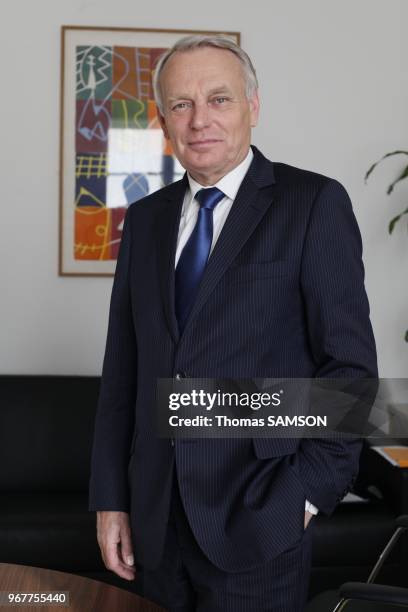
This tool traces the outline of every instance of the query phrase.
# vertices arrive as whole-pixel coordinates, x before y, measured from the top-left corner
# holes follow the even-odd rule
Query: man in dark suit
[[[358,440],[292,439],[159,439],[155,426],[156,383],[158,378],[180,378],[375,377],[377,373],[375,348],[365,291],[360,237],[348,195],[338,181],[266,159],[255,147],[250,147],[251,129],[256,124],[259,110],[256,75],[248,56],[226,38],[190,37],[181,41],[162,58],[155,73],[155,92],[162,128],[187,174],[181,179],[128,208],[112,294],[108,336],[95,430],[89,508],[98,512],[98,539],[106,566],[128,580],[141,575],[145,595],[171,610],[297,612],[304,608],[310,565],[312,516],[319,511],[330,515],[357,475],[361,444]]]

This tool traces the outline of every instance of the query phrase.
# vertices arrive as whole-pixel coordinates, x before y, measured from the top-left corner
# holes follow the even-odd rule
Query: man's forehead
[[[162,85],[165,84],[168,95],[173,96],[176,90],[178,96],[180,89],[190,89],[190,85],[200,84],[200,88],[205,89],[206,93],[226,91],[235,88],[233,83],[237,77],[241,77],[244,85],[245,77],[241,61],[229,50],[210,47],[204,47],[180,52],[178,51],[173,54],[163,68],[161,79]],[[212,55],[211,61],[207,61],[208,55],[207,51]]]

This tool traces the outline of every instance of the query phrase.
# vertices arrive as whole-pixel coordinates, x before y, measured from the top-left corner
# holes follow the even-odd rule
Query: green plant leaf
[[[408,165],[394,182],[390,184],[387,190],[387,194],[389,195],[393,190],[395,185],[400,181],[408,177]]]
[[[389,222],[388,230],[390,235],[393,231],[397,222],[406,214],[408,214],[408,208],[405,209],[405,210],[395,217]]]
[[[367,182],[367,180],[370,175],[378,164],[382,162],[385,159],[392,156],[404,154],[402,155],[408,155],[408,151],[398,150],[386,154],[380,159],[372,165],[366,173],[365,176],[365,182]]]

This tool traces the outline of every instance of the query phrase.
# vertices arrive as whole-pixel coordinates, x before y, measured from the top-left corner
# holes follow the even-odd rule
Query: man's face
[[[202,185],[212,185],[240,163],[248,153],[251,136],[251,127],[255,126],[258,118],[259,103],[256,91],[250,100],[246,97],[243,68],[239,59],[231,51],[210,47],[206,47],[184,52],[176,52],[169,58],[162,71],[160,81],[163,105],[163,115],[159,114],[160,122],[166,138],[170,139],[176,156],[185,169]]]

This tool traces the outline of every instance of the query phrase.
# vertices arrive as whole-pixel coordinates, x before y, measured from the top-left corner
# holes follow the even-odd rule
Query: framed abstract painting
[[[220,34],[221,32],[67,26],[63,26],[61,36],[61,113],[60,136],[60,229],[59,274],[63,276],[110,276],[114,274],[126,209],[148,194],[180,178],[184,172],[163,135],[157,118],[152,89],[152,73],[161,54],[183,36],[194,34]],[[240,33],[222,32],[236,42],[240,42]]]

